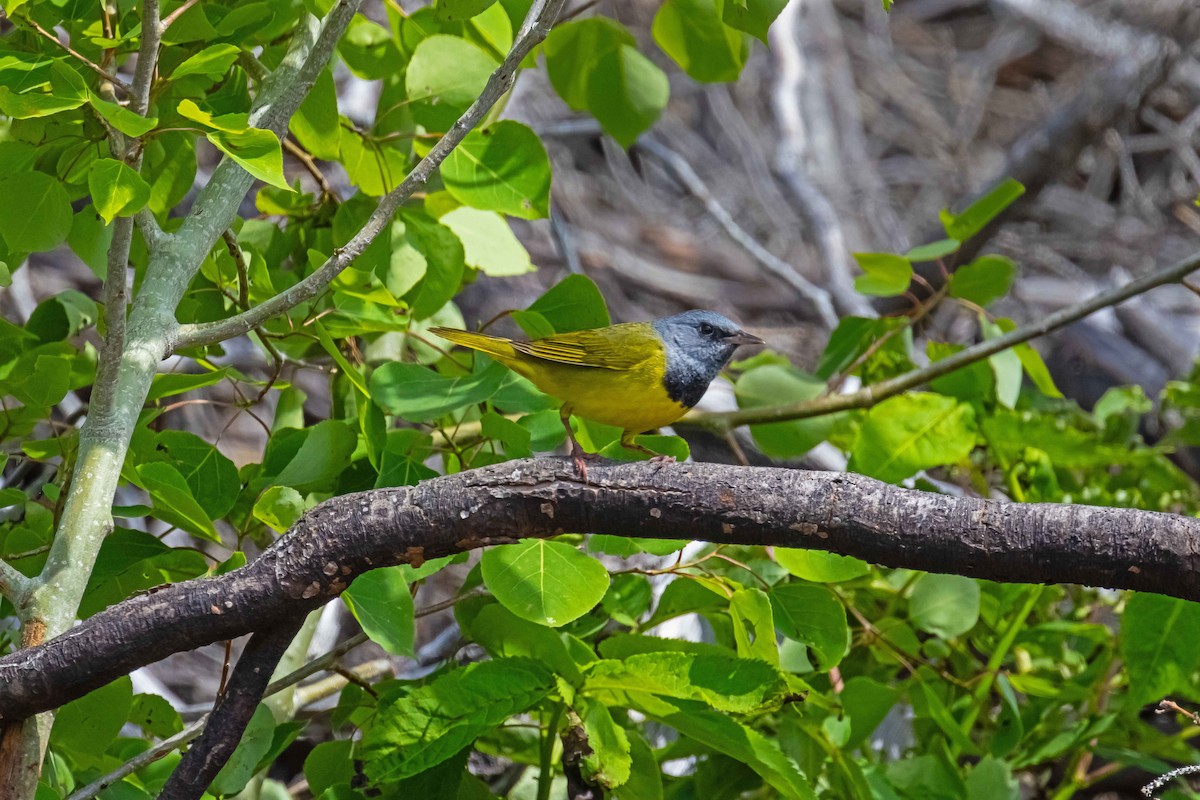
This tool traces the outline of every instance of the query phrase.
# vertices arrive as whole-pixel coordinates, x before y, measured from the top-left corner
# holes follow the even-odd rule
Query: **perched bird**
[[[739,345],[762,344],[764,340],[746,332],[729,319],[708,310],[694,310],[649,322],[624,323],[602,328],[558,334],[531,341],[521,341],[454,329],[432,328],[430,332],[462,346],[483,352],[534,383],[540,390],[563,401],[560,412],[576,467],[586,481],[586,453],[575,439],[569,420],[571,414],[624,429],[620,441],[625,448],[662,458],[634,441],[634,435],[672,423],[698,402]]]

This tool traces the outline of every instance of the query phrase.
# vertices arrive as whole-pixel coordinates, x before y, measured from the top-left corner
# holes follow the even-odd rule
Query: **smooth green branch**
[[[6,561],[0,559],[0,596],[10,600],[19,612],[24,605],[32,585],[32,581],[13,567]]]
[[[402,182],[382,198],[364,225],[343,247],[339,248],[314,272],[291,287],[258,305],[223,321],[180,326],[169,351],[214,344],[247,333],[263,323],[318,295],[373,242],[403,203],[424,184],[443,161],[484,118],[490,110],[510,89],[523,59],[546,37],[566,0],[535,0],[509,53],[489,78],[482,93],[409,173]]]
[[[1053,313],[1036,322],[1018,328],[1002,336],[979,343],[927,366],[847,394],[820,396],[814,399],[781,405],[718,413],[690,413],[677,423],[725,433],[739,426],[790,421],[850,410],[869,408],[880,402],[1015,346],[1045,335],[1101,310],[1115,305],[1163,285],[1177,282],[1200,268],[1200,251],[1166,268],[1097,294],[1091,298]]]

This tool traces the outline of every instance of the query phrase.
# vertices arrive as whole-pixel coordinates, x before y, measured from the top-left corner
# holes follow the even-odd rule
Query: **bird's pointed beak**
[[[765,341],[761,338],[745,331],[740,330],[731,336],[726,337],[725,341],[737,345],[746,345],[765,344]]]

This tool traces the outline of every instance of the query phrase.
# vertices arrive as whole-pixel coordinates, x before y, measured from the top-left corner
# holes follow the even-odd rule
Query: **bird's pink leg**
[[[560,417],[566,432],[567,440],[570,446],[570,455],[579,474],[585,484],[588,480],[586,461],[598,458],[595,454],[587,453],[577,441],[570,423],[571,406],[564,403],[560,410]]]

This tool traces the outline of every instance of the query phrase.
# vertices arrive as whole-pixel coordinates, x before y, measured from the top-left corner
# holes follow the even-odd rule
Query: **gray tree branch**
[[[1115,305],[1163,285],[1178,282],[1200,268],[1200,251],[1172,265],[1098,294],[1089,299],[1063,309],[997,338],[984,341],[927,366],[847,394],[828,394],[795,403],[739,410],[734,412],[710,412],[690,413],[676,424],[692,425],[723,433],[739,426],[809,418],[842,411],[866,408],[1007,349],[1047,334],[1098,311]]]
[[[819,549],[854,556],[879,564],[1015,582],[1067,583],[1144,590],[1200,601],[1200,519],[1128,509],[1050,504],[1017,504],[912,491],[856,475],[703,464],[602,464],[589,468],[590,483],[582,483],[566,458],[516,461],[426,481],[416,486],[380,490],[330,499],[305,515],[294,528],[250,565],[220,577],[188,581],[127,600],[96,615],[53,640],[0,659],[0,721],[15,720],[66,703],[138,667],[208,643],[295,623],[310,611],[337,596],[363,571],[398,563],[414,563],[488,545],[579,532]]]

